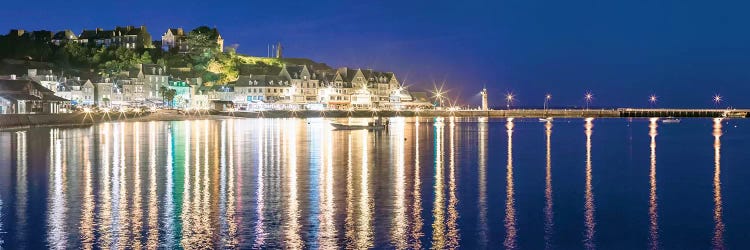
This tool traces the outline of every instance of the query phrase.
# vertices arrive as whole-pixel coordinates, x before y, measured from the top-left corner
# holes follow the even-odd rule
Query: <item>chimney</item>
[[[15,74],[11,74],[10,76],[10,80],[16,80],[16,75]]]

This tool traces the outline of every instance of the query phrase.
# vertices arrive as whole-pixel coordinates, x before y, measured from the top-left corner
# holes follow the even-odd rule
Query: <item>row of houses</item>
[[[412,92],[404,88],[393,72],[380,72],[369,69],[355,69],[344,67],[332,70],[316,70],[310,65],[283,65],[276,73],[261,75],[240,75],[236,81],[225,85],[205,85],[200,78],[177,78],[170,76],[164,66],[153,64],[142,64],[130,70],[106,77],[87,79],[76,77],[63,77],[49,70],[29,69],[27,75],[18,78],[8,76],[2,84],[6,95],[1,113],[64,112],[75,106],[119,107],[124,106],[137,107],[145,106],[149,107],[170,106],[177,108],[218,109],[232,108],[246,110],[269,109],[368,109],[372,108],[391,109],[432,108],[431,104],[423,92]],[[171,89],[176,92],[172,102],[165,102],[161,93],[162,89]],[[26,84],[22,91],[32,91],[27,95],[14,95],[22,84]],[[18,82],[12,84],[8,81]],[[17,101],[29,101],[23,103]],[[44,104],[48,100],[50,104]]]
[[[58,46],[73,42],[88,46],[105,47],[115,46],[124,47],[130,49],[139,49],[160,47],[165,50],[176,49],[181,52],[187,52],[189,48],[187,40],[189,34],[185,32],[182,28],[170,28],[161,36],[161,40],[153,42],[152,37],[145,26],[117,26],[112,29],[95,28],[97,29],[85,29],[77,34],[70,30],[64,30],[56,32],[41,30],[28,32],[22,29],[12,29],[8,34],[9,37],[28,38],[35,41],[44,42],[48,42]],[[223,51],[224,41],[216,28],[209,29],[209,38],[215,40],[220,50]]]
[[[344,67],[333,70],[315,70],[309,65],[290,66],[284,65],[277,74],[263,75],[241,75],[235,83],[219,86],[203,86],[197,89],[196,95],[206,94],[208,102],[230,103],[236,108],[249,110],[258,109],[286,109],[290,108],[303,109],[325,108],[330,109],[368,109],[372,108],[389,109],[433,108],[425,92],[411,92],[404,88],[394,73],[390,72],[380,72],[369,69],[355,69]]]

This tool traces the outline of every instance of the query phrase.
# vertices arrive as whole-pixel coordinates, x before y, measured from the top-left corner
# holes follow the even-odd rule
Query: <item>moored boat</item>
[[[548,117],[546,118],[539,118],[539,122],[552,122],[553,120],[553,118],[552,117]]]
[[[681,120],[676,118],[670,117],[668,118],[666,118],[662,120],[662,123],[680,123]]]

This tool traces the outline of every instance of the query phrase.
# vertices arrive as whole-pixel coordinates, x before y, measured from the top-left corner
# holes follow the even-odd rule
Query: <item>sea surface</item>
[[[387,131],[333,131],[329,119],[240,119],[161,122],[112,122],[84,128],[39,128],[0,132],[0,249],[72,248],[336,248],[593,249],[742,249],[750,243],[750,120],[683,119],[679,124],[646,119],[557,119],[550,123],[529,119],[467,119],[392,118]],[[342,119],[337,122],[363,123],[367,121]]]

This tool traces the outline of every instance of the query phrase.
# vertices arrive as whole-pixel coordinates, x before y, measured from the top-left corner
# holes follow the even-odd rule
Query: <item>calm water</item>
[[[392,119],[388,132],[332,131],[327,119],[247,119],[239,120],[126,123],[107,123],[88,128],[38,128],[15,132],[0,132],[0,248],[184,247],[247,248],[476,248],[633,249],[742,248],[750,243],[750,165],[750,122],[743,120],[713,121],[709,119],[684,120],[678,124],[653,123],[646,119],[555,120],[551,125],[532,120],[450,121],[436,123],[431,119]]]

